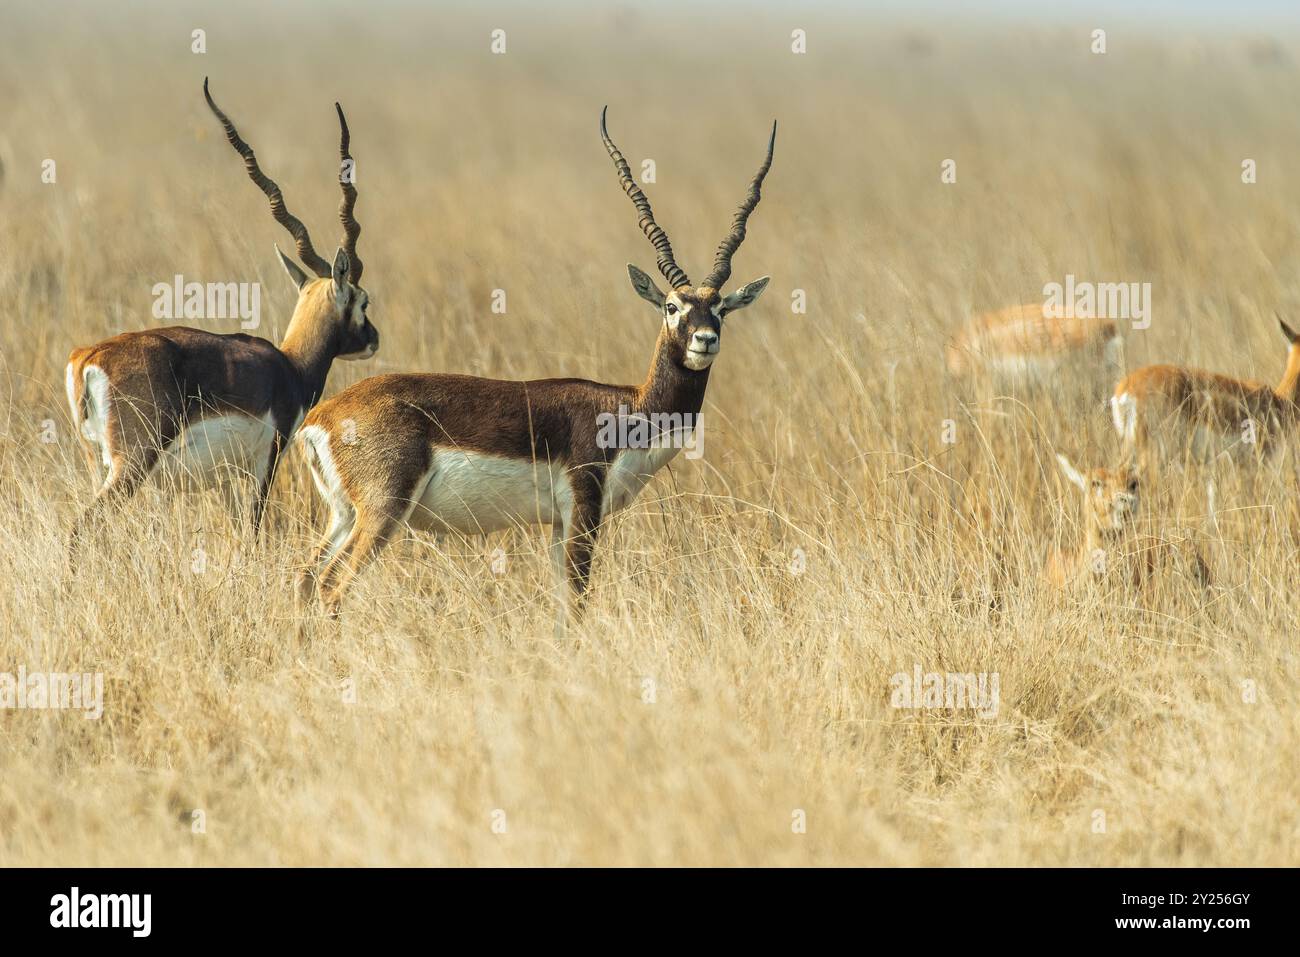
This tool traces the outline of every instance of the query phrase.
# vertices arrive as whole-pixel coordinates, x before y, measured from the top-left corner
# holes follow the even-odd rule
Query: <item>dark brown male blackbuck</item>
[[[574,378],[506,381],[448,374],[394,374],[370,377],[314,408],[300,432],[317,488],[333,512],[329,528],[298,584],[304,600],[318,588],[327,610],[335,614],[348,583],[406,525],[422,530],[484,533],[514,525],[550,524],[563,621],[580,611],[602,522],[632,502],[651,477],[692,440],[726,316],[755,302],[769,281],[766,276],[725,295],[721,293],[772,160],[776,128],[774,123],[766,156],[716,253],[713,270],[698,287],[676,263],[670,242],[607,130],[603,111],[599,130],[623,188],[638,210],[640,227],[656,250],[658,267],[670,286],[666,293],[636,266],[628,265],[633,289],[660,312],[660,328],[648,374],[641,385],[614,385]]]
[[[353,183],[349,130],[341,107],[335,103],[341,130],[340,148],[342,200],[338,209],[345,236],[331,264],[316,253],[305,225],[288,211],[278,185],[261,171],[254,152],[210,96],[205,78],[204,97],[255,184],[269,198],[272,215],[294,238],[299,259],[316,275],[313,279],[276,247],[281,262],[298,290],[297,303],[280,346],[245,334],[222,335],[180,326],[125,333],[72,352],[66,371],[67,400],[98,490],[94,502],[73,527],[70,546],[74,558],[79,539],[107,510],[129,498],[151,476],[167,476],[171,487],[221,487],[230,492],[249,479],[255,488],[250,517],[256,535],[279,458],[305,415],[321,396],[333,359],[364,359],[378,349],[378,335],[367,315],[368,295],[360,286],[363,265],[355,250],[360,227],[352,214],[357,195]]]

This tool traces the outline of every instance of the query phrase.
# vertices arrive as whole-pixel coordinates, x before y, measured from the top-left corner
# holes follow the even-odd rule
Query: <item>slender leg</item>
[[[346,510],[336,506],[331,518],[330,526],[306,566],[299,571],[296,586],[300,602],[304,605],[309,602],[315,593],[318,580],[328,562],[334,558],[352,533],[356,519],[355,513],[348,504]]]
[[[585,527],[580,523],[565,544],[566,569],[571,590],[571,606],[575,621],[580,619],[585,603],[586,592],[589,580],[597,534],[597,524],[593,522]]]
[[[107,515],[132,497],[157,461],[158,451],[146,446],[135,459],[122,455],[114,456],[108,477],[91,504],[74,523],[69,535],[68,548],[69,574],[75,574],[81,545],[86,535],[101,527]]]
[[[100,447],[87,439],[78,431],[78,440],[83,452],[95,491],[97,492],[103,487],[105,476]]]
[[[567,628],[569,617],[569,586],[567,582],[566,563],[566,550],[565,543],[567,536],[562,522],[554,522],[552,526],[551,543],[550,547],[554,576],[554,599],[556,607],[555,635],[558,639],[563,636]]]
[[[289,437],[277,431],[272,443],[264,473],[257,485],[251,511],[250,518],[254,542],[257,541],[271,485],[274,479],[278,462]]]
[[[392,539],[414,509],[413,487],[396,487],[403,479],[395,479],[385,492],[372,495],[367,501],[353,503],[355,519],[348,537],[328,561],[319,576],[318,587],[326,612],[337,617],[342,597],[354,577],[370,563]]]
[[[330,617],[337,617],[343,595],[355,576],[369,564],[393,538],[400,526],[400,520],[388,514],[378,516],[359,516],[355,526],[340,550],[329,562],[320,577],[319,586],[323,604]]]
[[[564,530],[564,547],[565,571],[570,592],[568,604],[568,618],[576,623],[582,615],[600,523],[602,492],[601,476],[592,467],[570,472],[574,502]]]

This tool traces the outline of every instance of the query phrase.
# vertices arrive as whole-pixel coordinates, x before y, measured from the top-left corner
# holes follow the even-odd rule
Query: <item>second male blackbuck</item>
[[[1138,458],[1146,468],[1153,468],[1160,459],[1207,461],[1222,455],[1235,462],[1278,461],[1279,454],[1294,433],[1298,418],[1297,388],[1300,383],[1300,337],[1279,317],[1279,327],[1290,343],[1284,374],[1276,387],[1198,369],[1172,365],[1153,365],[1140,368],[1117,383],[1111,402],[1113,424],[1124,443],[1126,455]]]
[[[300,433],[316,485],[332,511],[330,527],[298,585],[304,600],[318,589],[328,611],[336,612],[347,584],[406,524],[419,529],[477,534],[516,525],[550,524],[563,619],[580,611],[599,531],[607,516],[631,503],[653,475],[674,457],[698,422],[711,369],[719,352],[724,321],[759,298],[769,279],[758,279],[728,294],[722,291],[774,155],[775,123],[764,159],[702,285],[692,285],[607,129],[602,111],[600,133],[623,188],[637,209],[640,227],[655,248],[659,268],[670,287],[665,293],[636,266],[627,266],[634,291],[657,309],[659,331],[647,376],[640,385],[617,385],[574,378],[506,381],[447,374],[391,374],[365,379],[312,410]],[[640,441],[620,442],[623,436],[641,435]]]
[[[333,360],[369,358],[378,349],[378,334],[368,317],[368,294],[359,286],[363,266],[354,248],[360,229],[352,213],[357,193],[352,182],[349,129],[339,104],[342,202],[338,210],[345,237],[331,264],[316,253],[305,225],[287,210],[279,186],[262,172],[254,153],[210,96],[205,78],[204,97],[255,184],[268,196],[273,217],[293,235],[300,260],[315,274],[313,279],[277,248],[280,259],[298,291],[297,303],[280,346],[245,334],[224,335],[178,326],[124,333],[71,353],[66,372],[67,399],[97,487],[96,499],[72,529],[71,546],[74,557],[80,535],[110,507],[129,498],[150,475],[165,476],[178,487],[231,489],[242,479],[251,479],[254,489],[250,521],[256,533],[281,453],[308,410],[320,399]]]

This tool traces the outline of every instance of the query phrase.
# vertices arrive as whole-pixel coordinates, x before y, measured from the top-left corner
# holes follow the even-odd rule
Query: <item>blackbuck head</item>
[[[701,372],[709,368],[719,352],[723,321],[726,316],[753,303],[767,286],[770,276],[755,280],[726,295],[720,291],[731,275],[731,259],[745,238],[747,218],[759,202],[761,185],[772,163],[776,129],[774,122],[765,158],[733,220],[731,230],[718,246],[713,269],[700,286],[693,286],[685,271],[676,263],[668,236],[655,220],[649,202],[633,178],[628,163],[609,136],[603,109],[600,126],[602,139],[616,168],[620,183],[638,211],[639,225],[656,250],[658,267],[669,285],[667,294],[660,290],[650,276],[632,264],[627,265],[632,284],[637,294],[660,310],[663,320],[662,341],[675,365],[693,372]]]
[[[1126,464],[1116,469],[1092,468],[1080,473],[1064,455],[1058,454],[1056,458],[1063,473],[1069,481],[1080,489],[1084,494],[1085,521],[1101,535],[1109,537],[1124,533],[1136,518],[1140,502],[1138,472],[1132,464]]]
[[[357,195],[350,152],[350,132],[341,106],[335,102],[340,128],[340,184],[342,195],[338,213],[344,232],[343,244],[336,250],[332,264],[317,254],[304,223],[288,211],[279,186],[261,171],[253,150],[240,136],[231,119],[214,103],[204,79],[204,99],[223,127],[227,139],[243,159],[248,176],[269,199],[272,216],[294,237],[298,258],[315,275],[314,279],[276,246],[281,263],[298,291],[298,300],[284,340],[311,343],[338,358],[353,360],[372,357],[378,349],[379,337],[368,316],[369,296],[360,284],[364,264],[355,251],[361,228],[353,214]]]

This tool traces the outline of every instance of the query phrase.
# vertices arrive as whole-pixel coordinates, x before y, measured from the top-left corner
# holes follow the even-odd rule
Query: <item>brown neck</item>
[[[1290,348],[1288,355],[1287,365],[1280,383],[1275,390],[1276,395],[1285,401],[1296,403],[1297,389],[1300,384],[1300,344],[1293,344]]]
[[[338,354],[337,336],[333,321],[321,321],[327,317],[332,318],[333,308],[332,301],[322,303],[309,293],[300,298],[281,344],[280,349],[297,371],[304,385],[306,404],[313,405],[320,398],[332,363]]]
[[[695,372],[683,368],[672,357],[673,347],[666,327],[661,329],[646,381],[638,388],[634,403],[636,412],[643,413],[665,412],[697,415],[701,409],[711,367]]]

